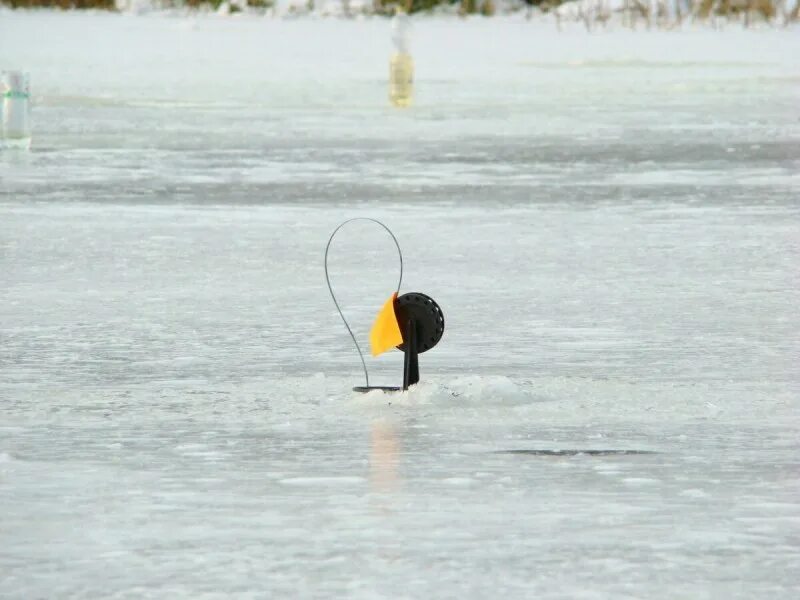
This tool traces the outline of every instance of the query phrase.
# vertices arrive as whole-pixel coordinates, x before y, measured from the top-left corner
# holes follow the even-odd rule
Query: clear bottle
[[[18,71],[4,71],[0,76],[0,95],[2,99],[2,145],[7,148],[18,148],[29,149],[31,144],[30,89],[29,74]]]
[[[407,107],[411,105],[413,94],[413,85],[414,65],[409,51],[410,25],[408,15],[399,8],[392,20],[392,38],[394,50],[390,60],[389,87],[389,95],[391,103],[397,107]]]

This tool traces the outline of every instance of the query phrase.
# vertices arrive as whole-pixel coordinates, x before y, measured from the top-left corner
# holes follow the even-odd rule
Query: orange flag
[[[394,292],[384,305],[378,314],[373,325],[370,335],[371,352],[373,356],[377,356],[382,353],[401,344],[403,339],[394,309],[394,304],[398,294]]]

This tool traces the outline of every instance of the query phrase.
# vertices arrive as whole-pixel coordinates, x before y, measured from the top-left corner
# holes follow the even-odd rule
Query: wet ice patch
[[[620,449],[513,449],[511,450],[500,450],[495,453],[502,454],[524,455],[535,456],[570,457],[579,456],[595,456],[599,457],[608,456],[629,456],[655,454],[651,451]]]

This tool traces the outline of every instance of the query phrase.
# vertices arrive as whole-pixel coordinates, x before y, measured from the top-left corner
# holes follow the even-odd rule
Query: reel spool
[[[330,236],[325,252],[325,273],[329,291],[339,314],[359,354],[364,371],[366,385],[353,387],[353,391],[364,393],[376,390],[391,392],[405,390],[419,381],[419,365],[418,356],[436,346],[443,336],[445,324],[443,312],[440,307],[431,297],[419,292],[406,293],[398,297],[398,292],[402,282],[403,268],[402,252],[395,236],[386,225],[372,218],[354,218],[344,222],[337,227]],[[373,356],[377,356],[387,350],[394,348],[403,351],[405,355],[402,387],[388,386],[370,386],[369,381],[369,373],[359,344],[344,316],[333,291],[328,272],[328,255],[334,236],[344,225],[357,220],[364,220],[373,222],[385,229],[392,238],[397,248],[400,261],[400,275],[396,291],[389,299],[378,314],[370,335]]]

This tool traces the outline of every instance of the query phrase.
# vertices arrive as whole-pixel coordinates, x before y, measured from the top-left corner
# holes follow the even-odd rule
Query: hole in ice
[[[578,456],[582,455],[595,456],[637,455],[648,455],[657,454],[657,452],[642,450],[616,449],[568,449],[558,450],[536,449],[513,449],[509,450],[501,450],[494,452],[498,454],[511,454],[541,456]]]

